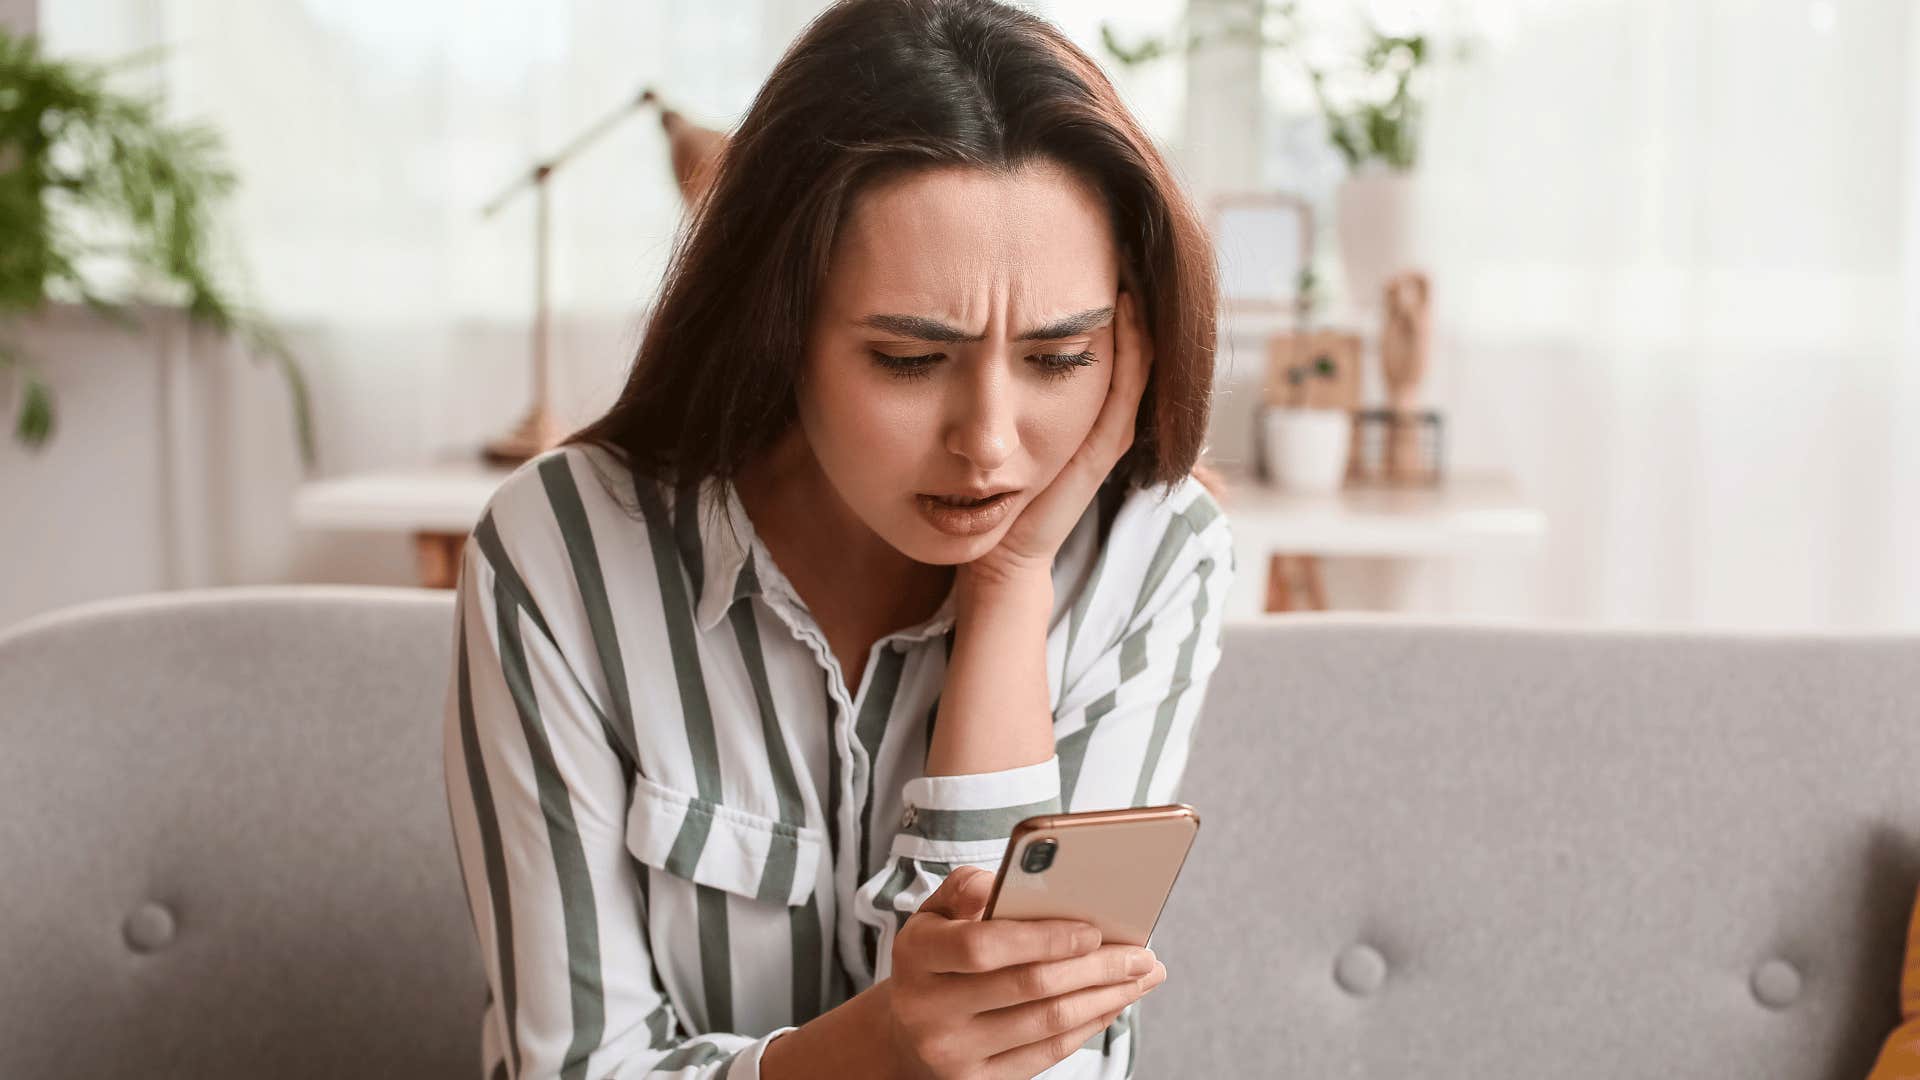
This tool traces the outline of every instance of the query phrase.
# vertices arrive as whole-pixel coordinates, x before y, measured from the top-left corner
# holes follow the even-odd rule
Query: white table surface
[[[512,471],[475,460],[455,461],[357,474],[303,484],[294,499],[294,519],[300,527],[316,530],[344,530],[422,532],[465,534],[476,525],[489,497]]]
[[[1274,552],[1344,556],[1425,557],[1474,555],[1534,547],[1547,533],[1546,515],[1519,494],[1511,478],[1500,472],[1468,471],[1450,474],[1442,486],[1431,488],[1349,488],[1332,495],[1296,495],[1261,486],[1250,477],[1227,472],[1230,488],[1225,505],[1246,567],[1250,558]],[[295,521],[306,529],[465,533],[476,523],[489,496],[511,471],[474,460],[365,473],[305,484],[296,493]]]
[[[1510,476],[1499,472],[1470,470],[1451,473],[1436,487],[1351,487],[1325,495],[1289,493],[1261,485],[1250,477],[1228,472],[1229,492],[1224,504],[1242,555],[1278,552],[1332,556],[1419,557],[1462,556],[1530,549],[1548,532],[1546,514],[1521,496]]]

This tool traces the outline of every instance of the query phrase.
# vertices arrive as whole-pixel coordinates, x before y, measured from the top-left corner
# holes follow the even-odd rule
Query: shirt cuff
[[[761,1061],[768,1045],[776,1038],[786,1033],[797,1029],[797,1025],[790,1025],[772,1030],[736,1053],[724,1073],[726,1080],[759,1080],[761,1073]]]
[[[894,855],[932,861],[967,862],[999,859],[1015,824],[1028,817],[1061,811],[1059,761],[1056,754],[1040,763],[992,772],[914,778],[904,783],[902,797],[905,810],[893,850]]]

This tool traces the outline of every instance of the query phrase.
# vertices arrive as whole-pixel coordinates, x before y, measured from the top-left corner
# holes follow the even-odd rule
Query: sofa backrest
[[[1144,1007],[1138,1076],[1350,1076],[1379,1078],[1862,1077],[1895,1020],[1905,914],[1920,876],[1920,639],[1686,635],[1331,615],[1232,624],[1181,791],[1204,825],[1154,942],[1171,975]],[[451,654],[449,594],[348,588],[273,588],[165,596],[61,612],[0,638],[0,1076],[473,1077],[484,986],[450,841],[441,778],[440,719]]]
[[[450,835],[440,764],[440,720],[452,653],[452,594],[389,590],[307,588],[220,591],[115,602],[54,614],[0,638],[0,1077],[477,1077],[480,1018],[485,990]]]
[[[1331,614],[1233,626],[1180,791],[1203,817],[1197,842],[1153,940],[1170,973],[1144,1006],[1139,1075],[1151,1077],[1598,1078],[1863,1078],[1896,1018],[1905,919],[1920,876],[1920,638],[1681,634]]]

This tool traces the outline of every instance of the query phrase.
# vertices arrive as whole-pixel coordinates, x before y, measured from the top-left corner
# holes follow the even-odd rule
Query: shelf
[[[1290,493],[1262,485],[1246,473],[1224,473],[1230,486],[1224,505],[1243,559],[1281,552],[1330,556],[1422,557],[1467,556],[1535,548],[1548,532],[1546,514],[1521,496],[1509,474],[1470,470],[1449,475],[1439,487],[1352,487],[1324,495]]]
[[[512,470],[483,464],[478,459],[351,475],[302,485],[294,499],[294,519],[300,527],[319,530],[351,530],[465,534],[476,524],[489,498]]]
[[[1348,488],[1328,496],[1291,493],[1260,485],[1245,473],[1225,472],[1230,488],[1224,504],[1240,550],[1258,556],[1279,552],[1336,556],[1425,557],[1474,555],[1534,547],[1547,534],[1546,514],[1523,498],[1507,473],[1471,470],[1450,475],[1442,486],[1431,488]],[[511,471],[473,461],[365,473],[303,485],[295,495],[294,520],[308,529],[465,534],[477,521],[489,497]]]

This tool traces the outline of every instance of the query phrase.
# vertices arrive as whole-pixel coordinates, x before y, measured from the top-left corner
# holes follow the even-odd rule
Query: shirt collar
[[[759,596],[791,622],[799,619],[814,627],[813,617],[758,536],[733,486],[711,477],[701,483],[698,495],[698,531],[701,554],[701,585],[694,618],[702,632],[712,630],[741,598]],[[939,608],[926,621],[888,635],[885,639],[911,643],[947,633],[956,620],[954,589],[950,589]],[[681,524],[682,536],[689,526]]]
[[[740,598],[761,592],[754,565],[754,547],[758,544],[749,519],[731,486],[709,477],[700,484],[695,525],[701,550],[701,582],[695,617],[700,630],[711,630]],[[677,521],[677,530],[686,535],[690,524]]]

